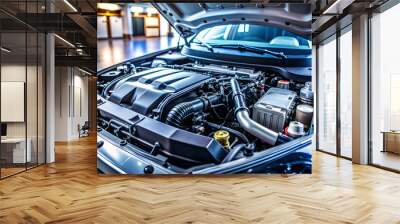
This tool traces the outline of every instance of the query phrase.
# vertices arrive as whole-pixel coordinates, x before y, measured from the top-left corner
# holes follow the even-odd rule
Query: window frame
[[[320,78],[319,69],[319,62],[320,58],[319,57],[320,45],[325,42],[336,41],[336,62],[335,60],[336,68],[336,109],[336,151],[333,153],[326,150],[320,148],[320,139],[319,132],[318,128],[315,133],[316,137],[316,150],[321,152],[342,158],[348,160],[352,160],[352,158],[343,155],[341,148],[341,133],[342,129],[341,120],[340,113],[341,115],[341,98],[340,96],[341,90],[340,86],[341,82],[341,70],[340,59],[341,61],[340,48],[341,36],[348,32],[352,32],[351,25],[352,27],[352,22],[344,27],[336,30],[336,32],[315,44],[316,48],[316,55],[315,53],[316,61],[316,83],[316,95],[315,93],[316,101],[316,107],[317,109],[315,114],[316,126],[318,127],[320,119],[318,110],[319,110],[319,99],[318,95],[320,87],[319,84],[319,76]]]

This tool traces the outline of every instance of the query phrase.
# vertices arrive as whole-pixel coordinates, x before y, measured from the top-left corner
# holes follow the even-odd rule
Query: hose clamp
[[[241,111],[242,110],[247,110],[245,111],[249,112],[249,109],[248,108],[244,106],[239,106],[241,107],[237,107],[234,112],[234,113],[236,117],[237,112]]]

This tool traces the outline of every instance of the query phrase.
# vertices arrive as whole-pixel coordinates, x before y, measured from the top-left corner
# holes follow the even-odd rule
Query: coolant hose
[[[265,127],[251,119],[249,114],[249,110],[246,105],[245,101],[245,97],[241,91],[239,84],[235,78],[231,78],[230,82],[232,90],[232,96],[235,103],[235,115],[241,127],[242,128],[249,133],[262,141],[271,145],[275,145],[277,141],[279,134]]]
[[[231,161],[242,151],[245,156],[251,156],[254,150],[254,145],[252,144],[239,144],[237,145],[231,149],[222,162],[223,163],[229,162]]]
[[[229,162],[233,160],[239,152],[241,152],[246,146],[246,144],[239,144],[237,145],[231,149],[222,162],[223,163]]]
[[[210,106],[217,103],[221,100],[221,96],[219,95],[211,95],[213,96],[203,97],[189,102],[185,102],[178,104],[171,109],[167,116],[166,123],[173,126],[180,128],[183,128],[184,123],[187,118],[192,115],[198,112],[204,111]]]

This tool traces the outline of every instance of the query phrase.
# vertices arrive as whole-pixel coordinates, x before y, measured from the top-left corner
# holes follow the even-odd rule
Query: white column
[[[55,123],[55,42],[53,34],[47,34],[46,37],[46,70],[46,147],[46,163],[51,163],[55,161],[55,147],[54,143]]]
[[[123,33],[124,37],[129,37],[133,34],[132,19],[132,14],[130,9],[129,4],[127,4],[123,7],[122,11],[123,25]]]
[[[317,129],[316,118],[317,114],[316,95],[316,77],[317,73],[316,68],[317,68],[316,63],[317,63],[316,59],[317,55],[317,50],[315,45],[313,45],[312,48],[312,89],[314,93],[314,103],[313,101],[314,109],[314,113],[313,118],[314,122],[314,133],[312,139],[312,150],[316,150],[316,134],[318,130]]]
[[[46,144],[46,163],[50,163],[55,162],[55,146],[54,142],[55,130],[55,73],[55,38],[53,33],[48,33],[50,34],[46,34],[46,75],[45,79],[46,83],[46,109],[45,107],[46,113],[46,140],[45,138]],[[46,1],[46,12],[54,12],[55,8],[51,1]]]
[[[352,81],[352,93],[353,97],[352,102],[352,159],[354,163],[361,164],[368,164],[368,15],[363,15],[353,20],[352,29],[352,70],[353,74]]]

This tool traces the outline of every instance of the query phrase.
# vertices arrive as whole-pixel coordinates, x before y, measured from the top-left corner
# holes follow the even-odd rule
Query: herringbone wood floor
[[[0,223],[174,223],[352,223],[400,223],[400,175],[366,166],[353,165],[348,161],[318,152],[314,154],[314,166],[312,175],[299,175],[283,176],[279,175],[231,176],[149,177],[127,176],[98,176],[96,169],[96,158],[95,137],[90,137],[80,141],[67,144],[57,144],[57,160],[55,164],[40,167],[7,179],[0,181]]]

